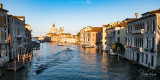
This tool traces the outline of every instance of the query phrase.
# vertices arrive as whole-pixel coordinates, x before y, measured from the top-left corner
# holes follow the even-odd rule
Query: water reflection
[[[32,60],[32,65],[27,65],[27,68],[22,69],[16,72],[13,72],[7,71],[7,73],[5,77],[1,77],[0,80],[48,80],[74,80],[98,80],[96,79],[105,80],[133,80],[140,79],[144,80],[146,79],[155,80],[159,80],[160,78],[157,76],[149,77],[147,78],[141,77],[139,72],[138,72],[140,69],[145,70],[135,65],[129,63],[128,61],[121,59],[118,61],[116,56],[111,56],[108,54],[104,52],[101,53],[101,51],[97,52],[95,48],[87,48],[85,49],[80,46],[76,45],[71,45],[57,46],[57,44],[55,43],[44,43],[42,44],[41,45],[41,50],[35,51],[34,52],[34,56]],[[36,74],[36,72],[37,64],[42,64],[47,65],[47,67],[44,71],[39,74]],[[38,52],[41,51],[42,51],[42,55],[39,60],[39,58]],[[66,50],[69,46],[70,50]],[[42,47],[43,44],[43,49]]]

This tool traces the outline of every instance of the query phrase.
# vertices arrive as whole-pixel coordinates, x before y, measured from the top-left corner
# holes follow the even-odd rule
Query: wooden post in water
[[[40,50],[39,52],[39,59],[40,57]]]
[[[18,55],[18,64],[19,62],[19,53]]]
[[[23,65],[24,63],[24,55],[22,56],[23,58]]]
[[[16,58],[14,61],[14,70],[16,73]]]
[[[41,51],[41,57],[42,55],[42,49]]]

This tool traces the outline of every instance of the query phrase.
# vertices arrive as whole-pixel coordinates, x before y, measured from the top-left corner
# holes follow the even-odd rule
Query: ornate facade
[[[135,61],[140,64],[146,67],[153,69],[159,68],[160,64],[159,60],[160,60],[160,28],[160,9],[158,10],[151,11],[143,14],[142,13],[142,17],[132,21],[127,24],[127,40],[126,51],[125,55],[127,59]]]
[[[62,28],[61,26],[59,30],[56,30],[58,29],[54,26],[56,25],[54,23],[50,30],[50,33],[46,34],[46,38],[50,38],[50,41],[54,42],[58,42],[71,43],[75,43],[77,40],[77,36],[76,38],[70,33],[64,33],[64,27]]]

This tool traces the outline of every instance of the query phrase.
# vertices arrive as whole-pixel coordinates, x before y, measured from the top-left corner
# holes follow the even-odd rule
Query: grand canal
[[[25,68],[18,71],[17,72],[7,71],[5,76],[1,77],[0,80],[147,80],[160,80],[160,78],[156,75],[152,76],[148,76],[142,75],[142,71],[146,72],[146,70],[123,59],[119,59],[119,61],[117,56],[112,56],[106,53],[102,52],[97,52],[95,48],[87,49],[81,48],[80,46],[76,45],[71,45],[57,46],[56,44],[52,43],[43,43],[42,42],[40,52],[42,49],[42,57],[39,58],[39,54],[38,56],[39,51],[33,51],[34,56],[33,57],[31,66],[29,65]],[[37,74],[36,73],[36,69],[38,64],[41,64],[46,65],[46,69],[44,69],[41,73]],[[66,50],[69,46],[70,50]]]

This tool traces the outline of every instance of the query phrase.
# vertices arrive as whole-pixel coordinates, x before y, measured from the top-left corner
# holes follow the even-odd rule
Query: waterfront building
[[[3,62],[8,62],[9,60],[9,47],[8,32],[8,26],[7,17],[7,13],[8,11],[4,9],[3,8],[3,4],[0,4],[0,66],[3,66]]]
[[[27,36],[25,25],[25,17],[23,16],[15,16],[8,14],[8,19],[9,33],[11,41],[10,42],[10,47],[9,45],[10,49],[10,60],[17,59],[19,53],[21,57],[22,56],[27,52],[26,46],[27,48],[28,43],[27,42],[27,38],[26,34]]]
[[[46,38],[44,36],[40,35],[38,39],[40,41],[42,41]]]
[[[127,23],[127,36],[126,51],[125,55],[127,59],[134,61],[135,61],[139,64],[152,69],[158,69],[160,65],[160,33],[160,9],[157,10],[151,11],[150,11],[143,14],[142,13],[142,17],[138,18],[135,20],[131,21]],[[136,13],[136,18],[138,15],[138,13]]]
[[[99,43],[100,34],[101,30],[101,27],[86,27],[84,28],[80,31],[80,38],[82,46],[83,44],[91,46],[97,46],[95,45]]]
[[[70,34],[72,33],[61,33],[60,35],[60,39],[61,38],[59,42],[66,43],[76,43],[77,41],[77,36],[75,35]]]
[[[104,50],[106,50],[106,45],[107,47],[106,43],[106,39],[107,41],[106,36],[106,29],[108,26],[109,25],[104,25],[102,26],[101,35],[101,46],[102,50],[106,51]]]
[[[117,21],[118,22],[111,23],[105,26],[106,30],[106,38],[105,36],[106,40],[105,39],[106,43],[105,41],[106,46],[105,44],[106,47],[105,48],[108,52],[113,53],[118,53],[124,55],[125,51],[125,47],[124,47],[126,43],[126,35],[127,27],[126,29],[127,25],[127,21],[128,22],[132,20],[135,20],[131,18],[128,18],[126,19],[121,22]],[[104,45],[104,42],[103,43]]]
[[[89,27],[86,27],[80,30],[80,45],[87,44],[85,43],[86,41],[85,33],[93,28],[91,26],[87,26]]]
[[[26,47],[26,52],[30,52],[31,50],[31,44],[32,46],[31,42],[32,38],[30,37],[32,37],[31,32],[32,32],[31,27],[29,24],[25,24],[26,32],[26,36],[25,34],[26,38],[26,44],[27,42]]]

